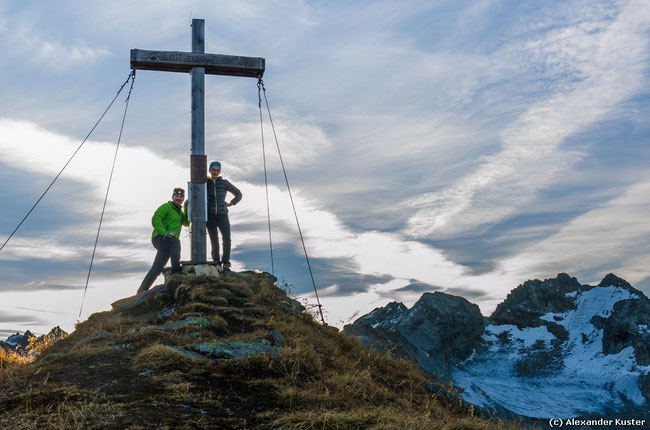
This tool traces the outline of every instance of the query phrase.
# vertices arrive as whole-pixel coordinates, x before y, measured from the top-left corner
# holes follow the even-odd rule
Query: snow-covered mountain
[[[10,336],[4,341],[0,341],[0,348],[17,353],[22,356],[32,356],[36,354],[45,347],[66,336],[68,334],[58,326],[52,329],[49,333],[40,336],[36,336],[28,330],[22,334],[16,333]]]
[[[597,286],[583,285],[569,275],[561,274],[553,279],[528,281],[514,289],[489,318],[482,317],[476,306],[461,298],[441,293],[426,293],[410,310],[400,303],[392,303],[363,316],[345,329],[348,334],[355,335],[366,345],[379,350],[392,349],[417,361],[423,369],[449,380],[462,390],[461,395],[467,402],[502,413],[534,418],[605,416],[642,411],[650,415],[650,301],[644,294],[613,274],[607,275]]]

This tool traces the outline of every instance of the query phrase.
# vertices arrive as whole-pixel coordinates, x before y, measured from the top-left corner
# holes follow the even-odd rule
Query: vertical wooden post
[[[204,95],[205,67],[192,67],[191,72],[191,182],[191,224],[191,258],[193,262],[206,262],[206,223],[205,214],[206,196],[205,185],[207,173],[207,159],[205,154],[204,115]],[[204,54],[205,50],[204,19],[192,19],[192,52]]]

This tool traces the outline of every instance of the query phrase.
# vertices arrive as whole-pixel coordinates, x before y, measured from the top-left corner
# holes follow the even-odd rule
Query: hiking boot
[[[222,272],[230,272],[231,270],[231,263],[229,262],[223,262],[222,265]]]

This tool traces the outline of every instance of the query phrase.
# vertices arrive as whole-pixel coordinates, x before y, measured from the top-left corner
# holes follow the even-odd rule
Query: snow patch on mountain
[[[599,287],[571,292],[565,295],[575,299],[575,309],[559,313],[547,313],[541,316],[540,320],[560,325],[568,332],[568,339],[563,341],[556,338],[545,326],[520,328],[510,324],[487,326],[483,338],[487,345],[487,351],[482,354],[474,354],[451,373],[454,383],[463,389],[462,398],[469,403],[490,408],[504,407],[517,414],[530,417],[544,418],[577,416],[582,413],[601,413],[608,410],[623,408],[628,400],[639,406],[645,404],[646,400],[639,388],[639,377],[650,372],[650,366],[641,366],[636,363],[633,347],[627,347],[615,354],[603,354],[603,330],[592,323],[596,316],[606,318],[611,315],[616,303],[622,300],[637,299],[638,295],[620,286]],[[648,330],[647,325],[638,327],[644,331]]]
[[[9,345],[12,346],[16,346],[18,343],[24,336],[17,333],[8,337],[4,342]]]

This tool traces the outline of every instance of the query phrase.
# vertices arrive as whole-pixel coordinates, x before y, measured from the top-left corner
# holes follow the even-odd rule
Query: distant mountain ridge
[[[364,344],[376,350],[390,349],[415,360],[424,370],[451,381],[462,390],[461,396],[468,402],[507,415],[541,418],[615,414],[647,409],[650,399],[650,301],[644,294],[613,274],[609,274],[596,286],[580,284],[575,278],[561,272],[556,278],[528,281],[514,289],[489,317],[483,317],[477,306],[462,298],[439,292],[424,294],[412,308],[394,302],[373,311],[345,327],[345,332],[358,338]]]
[[[17,354],[24,357],[30,357],[36,354],[46,347],[51,345],[58,340],[65,337],[69,334],[57,326],[52,329],[49,333],[40,336],[36,336],[28,330],[22,334],[16,333],[10,336],[4,341],[0,341],[0,347],[6,350]]]

